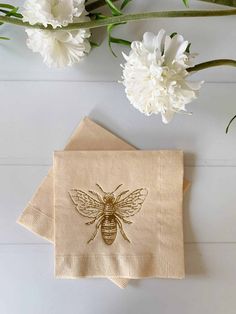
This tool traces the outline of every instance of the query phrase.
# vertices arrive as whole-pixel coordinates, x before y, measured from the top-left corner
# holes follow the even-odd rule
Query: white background
[[[162,125],[159,116],[145,117],[133,108],[126,99],[122,85],[117,83],[121,76],[122,48],[114,46],[119,58],[114,58],[108,50],[106,41],[78,66],[64,70],[52,70],[43,65],[41,57],[27,49],[25,42],[26,37],[23,29],[5,24],[0,30],[1,36],[10,36],[13,40],[0,43],[0,230],[0,314],[55,314],[70,313],[93,314],[127,313],[196,314],[202,313],[217,314],[236,314],[236,188],[236,122],[232,127],[229,134],[225,135],[225,128],[229,120],[236,112],[236,69],[223,67],[206,70],[196,75],[195,79],[204,79],[205,83],[197,100],[189,106],[192,116],[178,115],[170,125]],[[186,177],[192,181],[192,187],[185,197],[184,212],[184,224],[186,267],[186,280],[149,280],[133,281],[125,290],[121,290],[106,279],[58,280],[53,279],[53,246],[14,223],[46,173],[52,159],[52,150],[61,149],[77,124],[86,115],[137,147],[143,149],[180,148],[186,152]],[[192,43],[192,50],[199,53],[198,62],[215,58],[236,58],[236,18],[231,16],[218,18],[164,19],[133,23],[117,28],[116,34],[130,40],[139,39],[144,31],[157,31],[163,27],[170,33],[177,31]],[[181,0],[144,1],[134,0],[127,11],[142,11],[184,9]],[[191,0],[191,8],[212,9],[221,7]],[[96,31],[96,38],[102,39],[106,33]]]

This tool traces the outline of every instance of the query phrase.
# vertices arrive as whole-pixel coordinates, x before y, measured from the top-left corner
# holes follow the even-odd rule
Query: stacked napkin
[[[187,181],[183,181],[183,153],[179,151],[137,151],[131,146],[92,121],[86,117],[76,129],[64,151],[54,153],[54,160],[53,167],[17,221],[25,227],[55,244],[55,273],[58,278],[97,277],[107,277],[120,287],[124,289],[130,279],[149,277],[178,278],[184,278],[184,259],[183,236],[182,205],[183,192],[189,185]]]

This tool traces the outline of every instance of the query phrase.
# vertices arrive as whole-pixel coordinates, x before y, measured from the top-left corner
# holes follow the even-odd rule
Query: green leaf
[[[119,38],[116,38],[111,36],[111,41],[112,43],[121,44],[126,46],[130,46],[131,44],[131,42],[130,41]]]
[[[5,15],[6,16],[11,17],[9,16],[13,16],[17,18],[22,18],[23,16],[19,13],[17,13],[17,12],[19,8],[17,7],[15,7],[9,4],[6,4],[0,3],[0,12],[4,13]],[[0,36],[0,40],[10,40],[10,38],[4,36]],[[0,26],[4,24],[5,23],[0,22]]]
[[[112,1],[113,0],[105,0],[105,1],[111,10],[113,16],[117,16],[122,15],[122,12],[116,7]]]
[[[101,45],[97,43],[92,41],[89,41],[92,48],[94,47],[98,47]]]
[[[13,16],[19,18],[23,18],[23,15],[19,13],[17,13],[17,12],[19,8],[20,7],[16,7],[10,11],[7,15],[9,16]]]
[[[190,51],[191,43],[189,43],[185,51],[188,53],[190,53]]]
[[[109,37],[108,41],[108,45],[110,50],[114,57],[118,57],[117,56],[113,50],[112,47],[111,43],[112,44],[111,38],[113,37]]]
[[[4,9],[0,9],[0,12],[5,13],[5,15],[10,17],[11,16],[17,17],[18,18],[22,18],[23,16],[19,13],[17,13],[18,8],[15,8],[10,11]]]
[[[215,4],[223,5],[232,7],[236,7],[236,0],[199,0],[201,1],[210,3]]]
[[[122,11],[126,6],[126,5],[130,3],[132,0],[123,0],[123,1],[120,8]]]
[[[228,133],[230,126],[235,119],[236,119],[236,115],[234,116],[233,117],[229,122],[226,128],[226,135]]]
[[[88,17],[89,15],[89,17],[95,19],[93,20],[98,20],[105,19],[108,17],[102,14],[103,13],[99,13],[95,12],[97,13],[89,13]]]
[[[15,8],[15,7],[9,4],[0,3],[0,7],[10,9],[11,10]]]
[[[111,52],[115,57],[117,57],[112,48],[111,41],[112,37],[111,34],[112,30],[116,27],[116,24],[111,24],[107,26],[108,40],[108,45]]]
[[[189,0],[182,0],[185,6],[188,7],[189,7]]]
[[[113,37],[111,34],[112,30],[117,26],[123,24],[127,24],[125,23],[120,23],[118,24],[112,24],[108,25],[107,29],[108,35],[108,45],[111,52],[115,57],[117,57],[112,48],[112,43],[120,44],[128,46],[132,45],[130,41],[119,38]]]
[[[170,36],[172,39],[176,34],[177,36],[177,32],[173,32]]]

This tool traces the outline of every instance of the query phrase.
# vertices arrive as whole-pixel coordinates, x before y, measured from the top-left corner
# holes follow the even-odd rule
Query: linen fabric
[[[169,278],[184,278],[184,255],[182,205],[183,195],[183,153],[178,151],[63,151],[54,153],[54,197],[55,219],[55,276],[61,278],[96,277],[114,277],[135,279],[148,277]]]

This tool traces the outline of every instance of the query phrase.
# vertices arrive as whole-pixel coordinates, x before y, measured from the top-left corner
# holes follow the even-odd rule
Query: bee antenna
[[[105,194],[106,193],[99,184],[96,183],[96,186]]]
[[[114,191],[111,193],[113,193],[119,189],[123,184],[119,184],[121,185],[118,185]]]

